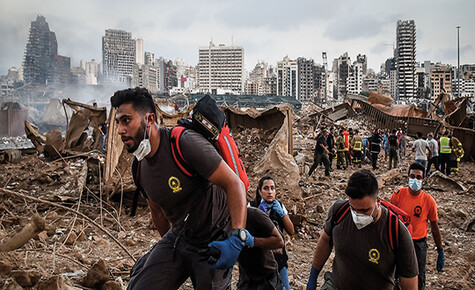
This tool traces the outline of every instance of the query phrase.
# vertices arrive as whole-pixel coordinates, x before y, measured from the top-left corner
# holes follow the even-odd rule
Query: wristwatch
[[[231,235],[237,236],[242,242],[246,242],[247,237],[247,233],[246,230],[242,229],[233,229],[231,233]]]

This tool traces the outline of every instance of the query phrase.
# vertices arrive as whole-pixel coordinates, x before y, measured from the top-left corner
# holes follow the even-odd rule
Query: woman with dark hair
[[[283,204],[283,203],[276,199],[276,188],[274,180],[269,175],[261,178],[257,186],[255,199],[250,203],[252,207],[257,207],[264,212],[268,214],[270,218],[274,223],[282,235],[284,230],[290,235],[294,235],[294,226],[289,217],[287,210]],[[284,289],[290,290],[287,270],[288,264],[287,265],[288,257],[284,247],[280,249],[274,250],[274,256],[278,264],[280,275],[283,283]]]

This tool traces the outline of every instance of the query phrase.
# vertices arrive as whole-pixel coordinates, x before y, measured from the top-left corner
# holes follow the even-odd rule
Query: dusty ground
[[[0,254],[0,289],[22,289],[18,284],[28,289],[56,289],[43,282],[61,275],[63,281],[71,288],[90,289],[83,285],[86,274],[97,261],[103,260],[110,273],[109,279],[117,282],[112,287],[126,286],[133,260],[118,243],[122,245],[133,257],[138,258],[149,250],[159,238],[158,232],[152,228],[148,208],[139,208],[137,217],[128,217],[130,196],[125,196],[122,204],[118,201],[101,202],[99,196],[97,161],[92,155],[86,160],[79,158],[49,162],[34,155],[24,157],[17,164],[0,164],[0,186],[9,192],[0,192],[0,243],[4,241],[23,228],[36,213],[46,220],[46,230],[17,250]],[[281,201],[300,218],[297,234],[287,240],[289,255],[289,273],[292,289],[302,289],[306,283],[314,248],[329,206],[336,200],[344,197],[344,188],[350,174],[358,168],[335,170],[329,178],[323,176],[323,169],[319,167],[310,178],[306,174],[313,160],[313,148],[315,143],[311,131],[316,121],[296,116],[294,123],[294,149],[300,172],[299,189],[287,187],[285,171],[269,172],[275,177]],[[452,178],[464,186],[466,190],[456,190],[451,184],[432,179],[432,187],[425,186],[424,190],[433,195],[439,206],[440,226],[446,251],[446,262],[444,271],[438,274],[435,268],[436,252],[432,237],[428,241],[427,289],[475,289],[475,229],[474,208],[475,167],[473,162],[460,164],[460,174]],[[254,165],[262,158],[276,132],[263,132],[259,130],[247,130],[234,135],[241,150],[251,183],[248,194],[249,198],[254,196],[255,185],[260,177],[253,173]],[[380,169],[374,173],[385,182],[380,191],[383,198],[388,199],[394,190],[406,184],[405,170],[413,158],[412,153],[406,157],[399,169],[388,172],[385,165],[380,162]],[[89,221],[71,211],[49,204],[41,203],[22,197],[15,193],[23,194],[63,205],[86,215],[116,238],[117,242]],[[370,128],[365,127],[370,123],[361,116],[353,120],[346,120],[339,124],[361,129],[366,137]],[[189,280],[183,288],[192,289]],[[331,258],[326,265],[326,270],[331,268]],[[371,165],[363,165],[369,169]]]

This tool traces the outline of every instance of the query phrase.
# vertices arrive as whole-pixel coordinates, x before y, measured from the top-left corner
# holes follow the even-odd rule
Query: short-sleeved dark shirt
[[[321,146],[322,143],[326,148],[327,144],[327,140],[325,139],[323,134],[320,134],[317,139],[317,141],[315,149],[316,154],[317,153],[323,153],[324,151],[324,150]]]
[[[143,159],[140,163],[140,183],[148,197],[155,203],[159,205],[172,225],[172,229],[177,233],[185,226],[185,233],[190,243],[204,245],[221,235],[223,226],[230,220],[225,191],[207,180],[211,174],[215,171],[222,159],[211,143],[200,134],[192,130],[185,130],[180,139],[180,148],[185,160],[197,174],[192,177],[185,175],[176,164],[172,156],[170,138],[170,128],[161,127],[159,148],[153,157]],[[188,214],[187,222],[184,221]]]
[[[241,252],[238,260],[239,264],[240,280],[245,281],[260,281],[277,273],[277,263],[274,258],[273,252],[271,250],[254,247],[252,248],[244,248]],[[260,238],[270,237],[275,226],[268,216],[260,210],[252,207],[247,207],[247,219],[246,228],[252,236]]]
[[[397,142],[398,140],[396,135],[390,135],[388,138],[388,142],[389,146],[392,146],[397,147]]]
[[[350,212],[338,224],[333,226],[333,217],[335,213],[345,201],[339,200],[333,204],[329,211],[324,227],[325,231],[332,239],[335,250],[335,257],[333,263],[333,273],[338,289],[394,289],[394,279],[396,267],[400,277],[415,277],[418,273],[418,267],[413,244],[412,239],[407,229],[402,222],[399,221],[399,244],[397,250],[397,254],[391,249],[388,234],[388,212],[386,208],[382,207],[382,213],[378,221],[358,230],[355,225]]]

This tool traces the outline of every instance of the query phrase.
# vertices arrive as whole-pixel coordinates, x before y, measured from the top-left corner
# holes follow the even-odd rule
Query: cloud
[[[253,30],[263,28],[272,31],[293,30],[305,25],[318,23],[330,18],[337,13],[341,4],[337,1],[293,1],[292,3],[282,0],[267,0],[263,1],[247,0],[242,1],[231,1],[225,2],[229,5],[223,5],[216,14],[218,20],[229,27],[238,28],[245,28]]]
[[[345,18],[341,17],[331,22],[327,25],[323,35],[330,39],[338,41],[344,41],[358,39],[363,39],[377,36],[384,30],[385,26],[389,25],[393,26],[395,21],[394,22],[395,15],[384,19],[379,19],[373,16],[364,14],[358,15],[355,14]]]

